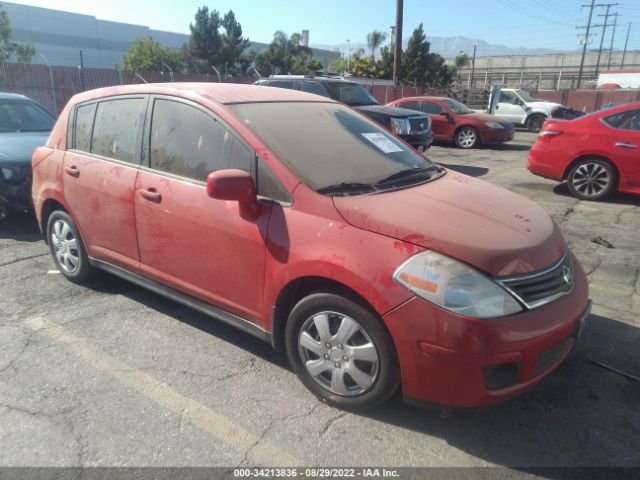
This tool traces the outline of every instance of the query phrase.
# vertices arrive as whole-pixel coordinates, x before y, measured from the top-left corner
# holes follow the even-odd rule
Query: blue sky
[[[205,4],[210,8],[225,12],[232,8],[243,27],[244,34],[252,40],[269,43],[275,30],[283,30],[288,33],[309,28],[311,44],[340,44],[349,39],[354,43],[366,43],[366,34],[374,29],[387,31],[395,20],[395,0],[175,0],[30,0],[13,2],[93,15],[101,19],[146,25],[155,29],[186,33],[197,8]],[[588,9],[580,10],[580,5],[588,0],[405,0],[404,15],[405,38],[422,21],[428,36],[464,36],[513,47],[533,47],[574,50],[579,48],[575,26],[586,23]],[[629,49],[640,49],[640,0],[620,0],[623,5],[614,9],[619,13],[615,47],[622,49],[628,21],[633,22]]]

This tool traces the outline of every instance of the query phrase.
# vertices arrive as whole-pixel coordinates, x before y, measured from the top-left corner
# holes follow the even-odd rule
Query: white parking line
[[[69,332],[62,327],[41,316],[25,320],[27,326],[54,341],[65,345],[77,356],[93,367],[108,374],[164,407],[169,409],[198,428],[208,433],[221,442],[252,459],[257,465],[272,466],[303,466],[301,460],[262,439],[226,417],[213,411],[200,403],[181,394],[152,376],[135,369],[97,349],[85,340]]]

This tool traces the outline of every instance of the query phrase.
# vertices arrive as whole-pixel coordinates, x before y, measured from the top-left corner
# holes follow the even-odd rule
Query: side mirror
[[[230,169],[215,171],[208,175],[206,183],[207,193],[210,197],[215,199],[239,202],[241,215],[246,218],[256,219],[258,208],[256,186],[254,181],[250,174],[240,170]]]

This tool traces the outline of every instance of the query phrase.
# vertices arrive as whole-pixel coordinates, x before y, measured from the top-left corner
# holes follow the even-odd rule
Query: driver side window
[[[501,92],[500,97],[499,103],[517,104],[517,96],[510,92]]]

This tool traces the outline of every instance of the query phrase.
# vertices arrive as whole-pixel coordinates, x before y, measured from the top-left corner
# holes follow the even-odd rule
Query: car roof
[[[260,80],[277,81],[288,81],[292,80],[312,82],[325,82],[346,83],[357,84],[358,82],[351,81],[340,77],[333,77],[317,76],[313,77],[292,75],[280,75],[276,76],[272,76],[260,79]]]
[[[250,103],[265,102],[306,102],[337,103],[330,99],[299,91],[255,85],[224,83],[192,82],[190,83],[175,83],[139,84],[107,87],[80,93],[75,98],[76,103],[110,96],[132,94],[160,94],[184,96],[203,95],[220,104]]]
[[[11,93],[0,92],[0,100],[16,99],[25,100],[29,100],[28,97],[19,94]]]

